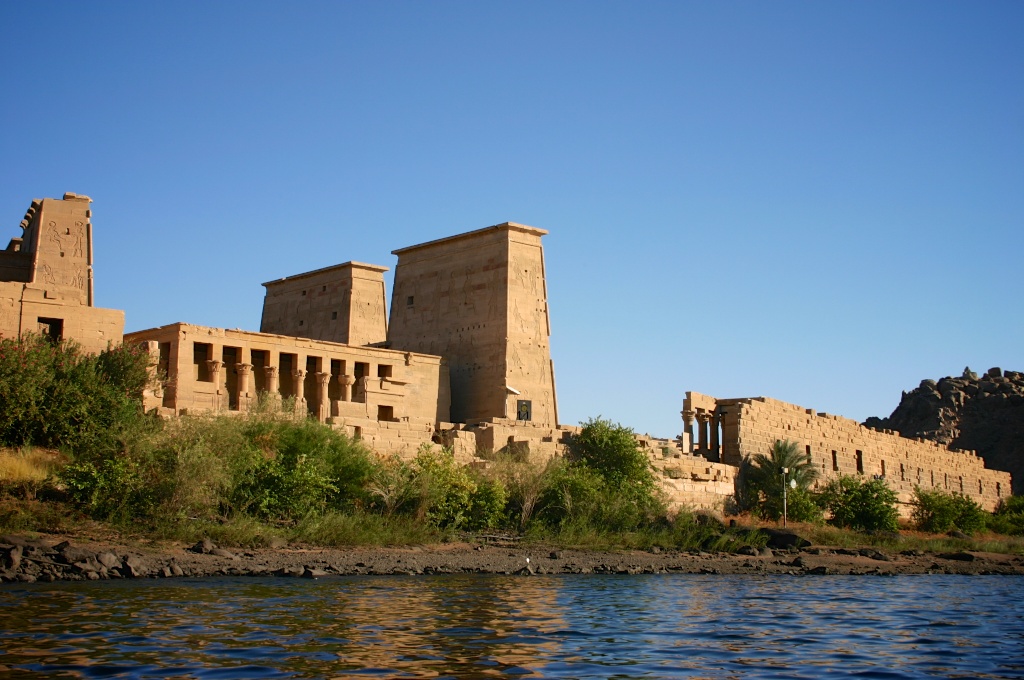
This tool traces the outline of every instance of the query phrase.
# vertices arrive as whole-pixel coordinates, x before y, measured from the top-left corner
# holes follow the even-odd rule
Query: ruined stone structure
[[[541,243],[542,229],[507,223],[400,250],[389,330],[385,316],[383,266],[351,262],[267,282],[260,333],[175,324],[128,334],[125,341],[148,343],[162,386],[146,396],[146,407],[167,415],[195,412],[245,412],[262,392],[274,398],[293,398],[296,408],[359,437],[380,453],[414,454],[420,444],[435,441],[452,447],[461,460],[470,461],[479,450],[512,449],[540,460],[559,452],[566,433],[557,423]]]
[[[0,334],[6,337],[18,337],[27,332],[41,333],[56,341],[66,338],[75,340],[86,352],[98,352],[120,343],[124,325],[124,312],[117,310],[96,308],[93,301],[93,261],[90,198],[66,192],[62,200],[48,198],[33,200],[20,225],[23,231],[22,236],[12,238],[6,250],[0,252]]]
[[[123,339],[148,346],[160,384],[145,394],[145,408],[169,416],[198,412],[243,413],[263,399],[288,400],[298,410],[360,438],[379,454],[413,455],[424,442],[451,446],[459,460],[472,463],[482,451],[510,450],[539,462],[559,454],[577,428],[559,425],[550,343],[550,330],[541,229],[509,222],[393,251],[398,257],[389,323],[386,313],[383,266],[350,262],[267,282],[260,333],[177,323],[127,334]],[[766,398],[722,399],[687,391],[683,413],[685,430],[675,441],[638,436],[673,503],[718,510],[729,507],[742,458],[767,451],[777,439],[801,444],[826,479],[843,474],[883,476],[906,502],[916,486],[962,492],[989,509],[1010,492],[1010,474],[989,469],[974,453],[952,450],[934,442],[903,438],[890,429],[870,429],[850,420]],[[99,351],[122,340],[123,312],[93,307],[90,198],[68,193],[61,199],[34,200],[21,226],[25,232],[0,253],[0,333],[13,337],[31,330],[78,341],[87,351]],[[923,399],[942,403],[943,413],[963,406],[972,391],[1003,406],[1006,414],[1024,402],[1021,374],[994,375],[987,377],[922,383]],[[935,421],[949,441],[957,434],[940,419],[925,419],[928,428]]]
[[[887,419],[869,418],[864,424],[870,428],[896,430],[904,437],[928,439],[951,447],[974,450],[990,467],[1010,472],[1013,477],[1014,494],[1024,494],[1024,373],[993,367],[980,376],[966,367],[960,377],[947,376],[937,380],[923,379],[918,387],[903,394],[899,405]]]
[[[718,399],[694,392],[686,392],[683,414],[686,429],[690,431],[696,418],[699,430],[694,452],[736,468],[745,457],[767,452],[777,440],[790,440],[798,443],[818,468],[823,482],[841,475],[862,475],[884,478],[904,503],[909,501],[916,486],[963,493],[991,512],[1002,497],[1010,495],[1011,477],[1009,473],[985,468],[984,461],[973,452],[953,450],[930,441],[908,439],[891,430],[872,430],[852,420],[767,398]]]
[[[229,413],[247,411],[255,405],[260,392],[275,398],[293,398],[296,408],[323,422],[333,423],[382,452],[414,453],[421,443],[430,441],[437,427],[447,420],[449,399],[447,367],[440,357],[273,334],[210,328],[178,323],[125,335],[125,342],[147,342],[161,378],[160,388],[146,395],[146,407],[167,415],[201,412]]]

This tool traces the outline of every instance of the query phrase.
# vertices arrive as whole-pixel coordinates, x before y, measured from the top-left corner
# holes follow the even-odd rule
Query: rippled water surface
[[[608,576],[534,576],[333,577],[321,580],[254,578],[14,585],[0,587],[0,675],[14,677],[39,673],[92,677],[478,677],[483,676],[590,677],[805,677],[852,675],[877,678],[942,677],[1024,677],[1024,577],[901,576],[889,577],[696,576],[692,575]]]

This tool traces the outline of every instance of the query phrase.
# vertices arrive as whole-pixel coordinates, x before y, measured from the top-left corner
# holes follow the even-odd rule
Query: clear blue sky
[[[13,237],[30,199],[76,191],[93,197],[98,305],[126,310],[128,331],[177,321],[258,330],[264,281],[353,259],[394,267],[393,249],[505,221],[544,227],[555,365],[561,421],[570,424],[600,414],[654,435],[675,436],[684,390],[729,397],[765,395],[857,419],[888,414],[919,380],[996,366],[1024,371],[1024,2],[928,2],[173,2],[4,2],[0,11],[0,239]]]

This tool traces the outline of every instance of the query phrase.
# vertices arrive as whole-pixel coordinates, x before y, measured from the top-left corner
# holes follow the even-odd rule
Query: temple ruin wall
[[[767,454],[776,440],[793,440],[808,454],[821,475],[820,485],[841,475],[861,475],[882,478],[896,491],[902,503],[909,503],[916,487],[962,493],[976,501],[986,510],[992,511],[1000,499],[1010,494],[1010,473],[985,468],[984,461],[973,452],[951,450],[934,442],[904,438],[892,431],[878,431],[862,426],[856,421],[768,398],[716,399],[715,406],[721,425],[721,462],[737,467],[743,458],[757,454]]]

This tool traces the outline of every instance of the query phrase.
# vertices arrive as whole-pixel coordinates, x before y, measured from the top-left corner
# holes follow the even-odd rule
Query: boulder
[[[759,529],[768,535],[767,547],[775,549],[780,549],[801,548],[810,546],[811,542],[805,539],[792,531],[766,528]]]
[[[138,556],[131,555],[124,558],[121,570],[123,575],[133,578],[145,577],[149,572],[148,568],[144,561]]]
[[[191,552],[202,554],[209,554],[218,547],[208,538],[203,538],[203,539],[190,548]]]

